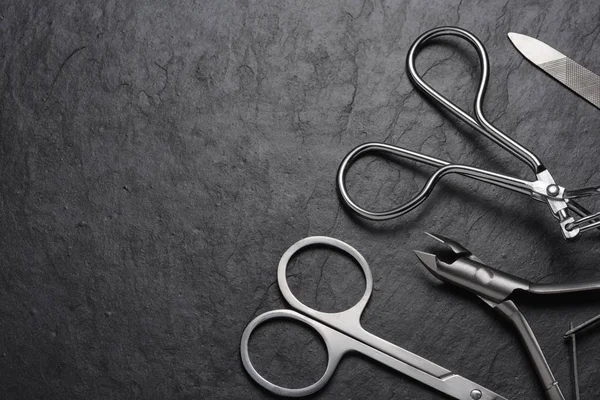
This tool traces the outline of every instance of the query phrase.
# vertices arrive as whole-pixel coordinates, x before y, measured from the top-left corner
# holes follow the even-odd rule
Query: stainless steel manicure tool
[[[576,333],[570,333],[569,335],[565,334],[565,339],[568,338],[570,342],[571,346],[572,375],[573,379],[573,390],[574,400],[580,400],[579,380],[578,367],[577,354]],[[569,332],[573,330],[573,325],[571,322],[569,325]]]
[[[478,38],[466,30],[455,27],[441,27],[429,31],[421,35],[408,50],[407,65],[408,76],[416,87],[433,102],[493,141],[530,167],[536,175],[536,180],[531,181],[470,166],[457,164],[396,146],[373,142],[361,145],[352,150],[341,162],[337,175],[337,187],[343,202],[352,210],[364,218],[375,220],[386,220],[400,216],[414,209],[426,200],[439,180],[447,174],[458,174],[531,196],[535,200],[546,203],[559,224],[563,235],[566,239],[576,238],[583,232],[600,227],[600,213],[593,214],[574,199],[600,194],[600,187],[569,189],[558,185],[548,170],[536,155],[494,126],[487,120],[483,113],[483,101],[489,78],[489,62],[485,48]],[[369,152],[384,153],[420,162],[438,168],[427,181],[419,193],[406,203],[386,211],[371,211],[360,206],[352,200],[346,186],[346,175],[351,165],[360,157]],[[434,89],[422,79],[415,67],[415,59],[420,50],[432,40],[442,36],[454,36],[465,40],[474,47],[479,56],[481,67],[481,77],[474,104],[475,119]],[[580,219],[576,220],[569,212],[579,215]]]
[[[600,77],[577,63],[563,54],[537,39],[521,34],[511,32],[507,35],[515,47],[522,55],[542,70],[596,107],[600,109]]]
[[[573,328],[572,326],[564,335],[564,337],[566,340],[569,336],[574,335],[580,332],[585,329],[589,328],[599,323],[600,323],[600,315],[597,315],[591,319]]]
[[[464,400],[506,400],[505,398],[481,386],[434,363],[380,338],[363,329],[360,322],[361,315],[371,295],[373,287],[373,279],[369,265],[360,253],[348,244],[334,238],[317,236],[303,239],[291,246],[284,254],[279,263],[277,274],[279,287],[285,299],[295,311],[289,310],[276,310],[267,312],[253,319],[244,330],[241,340],[241,356],[244,367],[251,377],[264,388],[278,395],[296,397],[312,394],[322,388],[331,378],[340,360],[346,353],[353,352],[360,353],[439,391],[455,399]],[[312,328],[322,337],[328,351],[328,362],[324,375],[316,382],[304,388],[285,388],[268,381],[257,372],[250,359],[248,345],[251,334],[257,327],[265,322],[276,318],[285,319],[292,319],[306,324]],[[326,245],[337,249],[348,254],[361,266],[366,282],[366,290],[357,304],[345,311],[334,313],[321,312],[305,305],[296,298],[289,288],[286,273],[288,264],[292,256],[300,250],[312,245]]]
[[[563,336],[564,340],[569,339],[571,346],[572,356],[571,354],[572,364],[574,395],[575,400],[580,400],[579,379],[578,369],[577,352],[576,335],[582,331],[595,325],[600,322],[600,315],[599,315],[575,327],[570,322],[569,329]]]
[[[471,291],[491,307],[511,322],[519,334],[523,342],[548,399],[553,400],[564,400],[564,397],[530,326],[525,318],[510,298],[515,291],[522,291],[540,295],[568,293],[600,290],[600,282],[593,282],[562,284],[553,284],[535,283],[527,280],[501,271],[486,265],[462,245],[452,240],[439,235],[429,234],[433,238],[448,246],[454,254],[454,262],[444,262],[436,255],[415,250],[416,255],[431,274],[443,281]]]

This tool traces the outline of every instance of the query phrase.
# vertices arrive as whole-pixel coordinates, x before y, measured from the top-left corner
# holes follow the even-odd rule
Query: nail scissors
[[[400,216],[412,210],[424,202],[431,193],[436,183],[446,174],[458,174],[531,196],[535,200],[546,203],[559,223],[563,236],[567,239],[577,238],[580,233],[600,227],[600,213],[593,214],[573,199],[600,194],[600,187],[593,187],[570,190],[556,184],[551,174],[537,156],[494,126],[484,117],[482,104],[489,78],[489,62],[485,48],[478,38],[466,30],[455,27],[439,27],[431,30],[421,35],[410,47],[407,58],[408,75],[415,86],[435,103],[499,145],[532,169],[536,176],[536,181],[530,181],[519,178],[465,165],[456,164],[400,147],[376,142],[366,143],[355,148],[342,160],[337,175],[337,187],[343,202],[352,210],[364,218],[375,220],[385,220]],[[393,209],[385,211],[370,211],[356,204],[351,198],[346,187],[345,177],[351,164],[358,158],[368,152],[385,153],[423,163],[438,168],[429,178],[419,193],[408,202]],[[473,46],[478,54],[481,66],[481,77],[474,104],[474,118],[443,96],[422,79],[415,67],[415,58],[419,51],[430,41],[441,36],[455,36],[465,40]],[[581,218],[577,220],[569,215],[570,210]]]
[[[600,282],[593,282],[562,284],[551,284],[535,283],[501,271],[486,265],[462,245],[451,239],[428,233],[431,237],[448,246],[454,254],[455,260],[451,263],[440,260],[437,255],[419,251],[415,251],[418,258],[431,274],[443,281],[471,291],[512,323],[521,337],[548,399],[553,400],[564,400],[564,397],[530,326],[524,316],[509,297],[513,292],[522,291],[540,295],[570,293],[600,290]]]
[[[373,280],[370,268],[363,256],[351,246],[339,240],[328,237],[317,236],[303,239],[291,246],[284,254],[279,263],[277,275],[279,286],[284,298],[297,311],[287,310],[276,310],[267,312],[253,319],[244,330],[241,340],[241,356],[244,367],[251,377],[264,388],[276,394],[291,397],[298,397],[311,394],[322,388],[331,378],[342,357],[349,352],[358,352],[443,393],[455,399],[466,400],[506,400],[505,398],[432,362],[384,340],[364,330],[360,323],[360,317],[372,293]],[[324,375],[316,382],[304,388],[285,388],[272,383],[261,376],[256,370],[250,360],[248,348],[249,338],[256,327],[265,322],[275,318],[292,319],[306,324],[315,330],[322,338],[328,351],[328,362]],[[348,254],[361,266],[366,282],[366,290],[357,304],[343,312],[331,313],[322,312],[306,306],[295,297],[289,288],[286,275],[287,265],[293,255],[303,248],[313,245],[323,245],[332,247]]]

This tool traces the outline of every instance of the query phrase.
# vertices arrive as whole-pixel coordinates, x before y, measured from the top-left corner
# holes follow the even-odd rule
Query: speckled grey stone
[[[458,25],[476,34],[487,46],[492,70],[485,111],[491,121],[538,154],[561,184],[572,188],[600,183],[598,163],[600,112],[527,62],[505,37],[510,30],[538,37],[591,70],[600,73],[600,6],[597,1],[290,1],[7,1],[0,3],[0,319],[0,397],[4,399],[193,399],[259,399],[273,397],[248,378],[239,359],[239,341],[245,325],[261,312],[286,306],[275,283],[278,259],[293,242],[310,235],[328,235],[347,241],[364,255],[373,269],[375,291],[362,321],[366,329],[512,399],[543,399],[542,390],[513,329],[475,297],[437,282],[418,263],[411,249],[428,249],[434,244],[421,233],[427,230],[457,239],[494,267],[542,282],[600,279],[600,237],[596,232],[575,243],[565,242],[545,206],[520,195],[458,177],[447,178],[421,208],[392,222],[374,223],[354,219],[339,203],[334,180],[338,163],[351,148],[366,141],[383,141],[451,160],[531,178],[531,171],[493,143],[441,114],[414,89],[404,72],[406,51],[419,34],[438,25]],[[251,355],[262,372],[280,384],[301,385],[317,378],[325,360],[321,342],[309,331],[285,322],[262,328],[251,342]],[[568,348],[561,338],[570,321],[578,323],[600,313],[600,295],[541,298],[522,296],[515,300],[528,319],[567,397],[572,398]],[[302,254],[289,271],[293,289],[310,305],[338,311],[359,297],[363,279],[347,260],[321,249]],[[351,356],[343,361],[330,384],[313,399],[445,399],[443,395],[361,357]],[[382,208],[406,198],[421,186],[427,170],[367,157],[356,164],[349,177],[350,190],[360,203]],[[420,54],[418,66],[433,85],[463,107],[471,107],[479,67],[473,51],[457,40],[444,40]],[[599,396],[600,331],[582,337],[579,344],[582,399]]]

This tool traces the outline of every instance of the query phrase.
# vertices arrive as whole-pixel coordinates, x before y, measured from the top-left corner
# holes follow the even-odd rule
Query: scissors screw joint
[[[472,399],[477,400],[481,399],[483,394],[482,393],[480,390],[476,389],[475,389],[471,391],[470,396]]]

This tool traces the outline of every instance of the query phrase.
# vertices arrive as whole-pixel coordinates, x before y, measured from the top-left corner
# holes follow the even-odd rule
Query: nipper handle
[[[545,358],[537,340],[529,324],[523,315],[513,302],[509,300],[498,304],[495,308],[498,312],[511,322],[518,332],[533,364],[536,372],[543,385],[546,395],[549,400],[565,400],[556,380]]]

